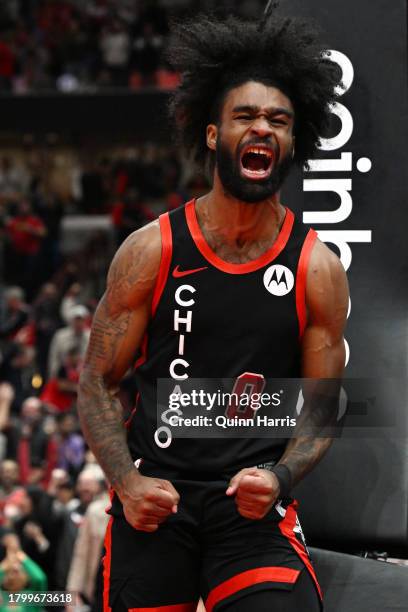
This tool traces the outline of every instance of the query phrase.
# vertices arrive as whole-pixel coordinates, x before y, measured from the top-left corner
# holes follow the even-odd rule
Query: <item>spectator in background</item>
[[[46,283],[41,287],[33,307],[33,319],[35,327],[36,347],[38,352],[37,359],[37,364],[43,380],[45,380],[47,375],[47,367],[49,347],[53,336],[60,325],[59,308],[59,297],[57,287],[52,283]]]
[[[72,348],[77,348],[81,357],[83,357],[88,344],[90,332],[87,322],[89,315],[88,309],[82,305],[78,305],[73,307],[69,314],[70,321],[68,326],[61,329],[56,332],[51,342],[48,363],[48,372],[50,378],[57,378],[61,367],[64,365],[65,357]]]
[[[84,603],[90,605],[94,602],[94,597],[97,573],[101,555],[105,532],[109,517],[106,512],[106,508],[109,504],[109,495],[105,489],[97,499],[90,503],[85,514],[77,536],[67,579],[66,590],[78,593],[81,599],[77,604]]]
[[[78,534],[78,530],[83,521],[86,511],[90,504],[102,494],[106,487],[104,474],[99,465],[92,465],[84,468],[78,477],[76,488],[77,496],[80,502],[76,508],[66,516],[63,527],[61,540],[58,552],[57,563],[57,580],[59,588],[64,589],[66,584],[75,542]]]
[[[31,483],[41,483],[45,486],[47,485],[52,471],[56,464],[56,456],[57,448],[52,426],[52,421],[44,415],[42,403],[37,397],[29,397],[22,403],[21,416],[20,420],[14,420],[10,427],[7,453],[9,457],[17,458],[20,468],[20,476],[22,484]]]
[[[10,36],[8,36],[3,33],[0,38],[0,88],[4,91],[9,91],[11,88],[12,78],[15,71],[15,55]]]
[[[140,194],[136,189],[132,188],[127,191],[122,199],[116,202],[113,208],[112,215],[112,219],[116,230],[117,244],[120,245],[127,237],[131,233],[156,217],[147,207],[143,205]]]
[[[108,69],[110,85],[118,87],[123,87],[127,85],[127,71],[130,52],[130,39],[128,31],[122,22],[118,19],[113,18],[107,24],[102,32],[100,40],[100,48],[102,56],[102,60],[107,71]]]
[[[57,487],[61,484],[66,482],[69,480],[69,476],[65,469],[58,468],[54,468],[51,473],[49,482],[47,488],[47,492],[51,497],[55,498],[57,491]]]
[[[13,388],[15,397],[11,407],[12,416],[19,414],[20,408],[25,398],[33,393],[32,382],[32,377],[34,370],[35,349],[31,346],[27,346],[18,342],[9,342],[2,350],[2,361],[0,364],[0,379],[9,382]]]
[[[107,169],[109,165],[108,159],[97,162],[92,160],[85,164],[79,183],[82,196],[80,204],[82,212],[86,214],[99,213],[103,213],[108,196],[107,184]]]
[[[162,36],[156,32],[153,23],[147,21],[142,24],[142,31],[140,35],[136,37],[133,43],[133,48],[131,60],[131,65],[133,72],[137,71],[141,76],[141,85],[146,86],[150,86],[155,85],[156,72],[159,67],[160,57],[162,53],[164,42]],[[132,76],[134,83],[134,73]]]
[[[56,506],[69,512],[75,510],[79,503],[79,500],[75,496],[75,486],[71,480],[68,480],[57,485],[55,496],[55,502]]]
[[[59,415],[57,420],[58,424],[57,429],[57,435],[58,453],[57,466],[65,471],[74,479],[76,479],[84,463],[85,447],[84,437],[78,433],[79,425],[75,416],[71,413]]]
[[[21,489],[19,470],[19,466],[15,461],[5,459],[0,464],[0,498],[4,500],[15,492]]]
[[[3,156],[0,163],[0,199],[6,203],[15,202],[26,192],[28,179],[26,173],[21,166],[17,166],[12,158],[8,156]]]
[[[41,273],[39,266],[39,258],[42,242],[47,233],[45,226],[40,218],[32,212],[31,203],[26,199],[19,202],[17,215],[9,220],[6,226],[9,242],[9,248],[6,267],[11,266],[13,278],[18,279],[18,283],[25,289],[29,298],[33,296],[34,289],[38,287]]]
[[[42,270],[41,281],[44,282],[53,274],[60,262],[60,229],[62,220],[64,213],[64,207],[61,199],[54,194],[43,190],[41,194],[36,197],[36,208],[46,230],[45,236],[42,242],[41,254]]]
[[[1,542],[5,549],[5,557],[0,564],[0,591],[1,597],[0,608],[0,612],[19,612],[19,610],[26,612],[44,612],[44,607],[37,605],[31,605],[27,603],[22,606],[9,603],[9,593],[43,592],[47,590],[47,578],[44,572],[39,565],[34,562],[22,549],[20,541],[17,535],[11,530],[2,531]]]
[[[119,158],[115,162],[113,169],[114,179],[112,188],[112,192],[120,198],[123,197],[126,191],[131,188],[137,188],[143,182],[143,170],[141,160],[142,151],[140,147],[133,147],[124,151]]]
[[[64,514],[65,511],[70,512],[76,509],[80,502],[75,496],[75,488],[74,481],[69,476],[66,470],[59,468],[55,468],[52,472],[48,487],[47,492],[53,499],[53,509],[59,514]]]
[[[67,352],[63,363],[58,372],[56,377],[49,380],[43,390],[40,397],[43,402],[50,406],[53,411],[64,412],[69,411],[75,403],[77,397],[78,385],[82,360],[80,352],[77,347],[73,347]]]
[[[23,493],[23,490],[20,482],[19,467],[15,461],[9,460],[3,460],[0,465],[0,525],[7,524],[18,512],[19,502]]]
[[[53,498],[39,487],[30,485],[23,490],[23,495],[19,505],[19,516],[14,522],[15,529],[20,538],[23,551],[45,571],[49,579],[51,589],[55,588],[55,565],[57,552],[61,536],[61,531],[64,519],[60,513],[56,512],[53,506]]]
[[[21,329],[26,325],[29,314],[29,308],[25,302],[24,296],[24,292],[20,287],[14,286],[5,290],[5,304],[6,306],[4,314],[0,322],[0,340],[5,340],[9,341],[13,340]]]
[[[10,409],[15,396],[13,387],[8,383],[0,383],[0,461],[2,461],[6,455],[7,449],[7,438],[5,431],[8,429],[10,417]]]
[[[104,491],[106,485],[104,473],[98,464],[94,464],[92,465],[87,465],[80,473],[77,480],[76,491],[78,497],[80,501],[80,505],[78,507],[78,512],[83,516],[90,503],[99,495]]]
[[[58,52],[61,74],[77,79],[78,84],[86,82],[95,60],[95,51],[92,50],[91,40],[88,33],[80,19],[72,17],[68,23],[65,31],[63,32],[58,45]]]
[[[72,283],[61,300],[60,309],[60,316],[65,323],[65,324],[69,325],[70,317],[70,313],[73,307],[80,304],[80,296],[82,289],[81,285],[77,282]]]

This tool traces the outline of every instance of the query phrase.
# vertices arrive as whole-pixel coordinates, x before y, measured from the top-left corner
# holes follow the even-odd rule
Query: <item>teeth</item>
[[[267,171],[265,170],[255,170],[245,169],[246,172],[250,174],[263,175],[267,173]]]
[[[253,153],[268,156],[266,157],[270,158],[272,157],[272,153],[270,150],[262,148],[257,147],[253,146],[255,147],[250,147],[244,152],[247,153]]]

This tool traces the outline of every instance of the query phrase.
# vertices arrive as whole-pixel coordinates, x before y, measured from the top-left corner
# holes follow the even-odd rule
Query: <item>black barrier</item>
[[[408,464],[407,337],[408,287],[407,278],[408,244],[406,237],[408,219],[406,171],[407,167],[406,135],[407,119],[406,2],[381,0],[310,0],[306,2],[287,0],[283,4],[288,13],[314,17],[327,34],[334,61],[341,66],[347,90],[334,111],[335,119],[331,136],[311,170],[294,176],[286,193],[286,201],[303,213],[304,222],[313,226],[324,240],[339,253],[348,271],[351,295],[351,307],[346,336],[350,354],[345,376],[378,378],[387,396],[387,376],[398,380],[397,389],[389,390],[390,402],[403,419],[399,439],[388,434],[377,440],[337,440],[322,464],[297,488],[302,503],[305,530],[313,540],[328,544],[333,541],[370,547],[380,546],[406,553],[408,549]]]
[[[169,93],[152,89],[136,92],[116,91],[94,94],[67,94],[67,95],[47,93],[35,95],[18,96],[0,95],[1,131],[45,133],[52,131],[70,136],[78,134],[93,135],[102,134],[104,138],[117,137],[137,141],[168,141],[170,137],[166,108]]]

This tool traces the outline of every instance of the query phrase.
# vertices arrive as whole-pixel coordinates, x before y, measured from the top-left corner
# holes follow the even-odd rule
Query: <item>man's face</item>
[[[89,504],[95,497],[100,491],[100,486],[99,482],[95,479],[83,474],[78,477],[77,485],[76,490],[78,496],[81,502],[85,504]]]
[[[207,127],[207,144],[216,154],[216,169],[224,189],[236,199],[250,203],[260,202],[274,195],[280,188],[292,164],[294,141],[293,131],[294,123],[294,108],[288,97],[275,87],[256,82],[250,81],[229,91],[225,98],[218,127],[212,124]]]
[[[19,480],[19,469],[18,465],[14,461],[8,460],[4,460],[0,466],[0,482],[6,486],[9,486],[17,484]]]
[[[83,317],[79,316],[75,316],[72,320],[71,325],[73,329],[76,334],[80,334],[84,331],[85,327],[85,320]]]
[[[29,397],[23,402],[22,407],[21,415],[23,419],[27,422],[31,423],[35,423],[41,420],[42,416],[42,407],[41,402],[38,398],[34,397]]]
[[[61,421],[59,425],[59,429],[60,433],[64,436],[67,436],[75,431],[76,425],[75,418],[71,415],[66,415]]]
[[[24,200],[19,203],[18,211],[19,209],[19,215],[25,217],[31,214],[31,207],[30,203],[26,200]]]

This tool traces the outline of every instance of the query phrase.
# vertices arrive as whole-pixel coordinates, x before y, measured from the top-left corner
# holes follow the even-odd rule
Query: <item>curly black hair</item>
[[[277,87],[291,100],[295,111],[295,124],[296,148],[294,161],[303,166],[315,154],[319,139],[329,122],[330,114],[329,105],[336,100],[335,86],[339,84],[339,71],[337,66],[328,59],[328,54],[319,37],[316,27],[309,22],[296,18],[282,17],[274,10],[260,21],[245,21],[231,16],[222,19],[209,15],[201,15],[174,26],[167,53],[168,60],[181,74],[181,84],[172,95],[169,106],[171,116],[176,124],[179,141],[185,150],[198,162],[206,161],[208,151],[206,144],[206,126],[210,123],[218,123],[224,97],[229,90],[250,80]]]

